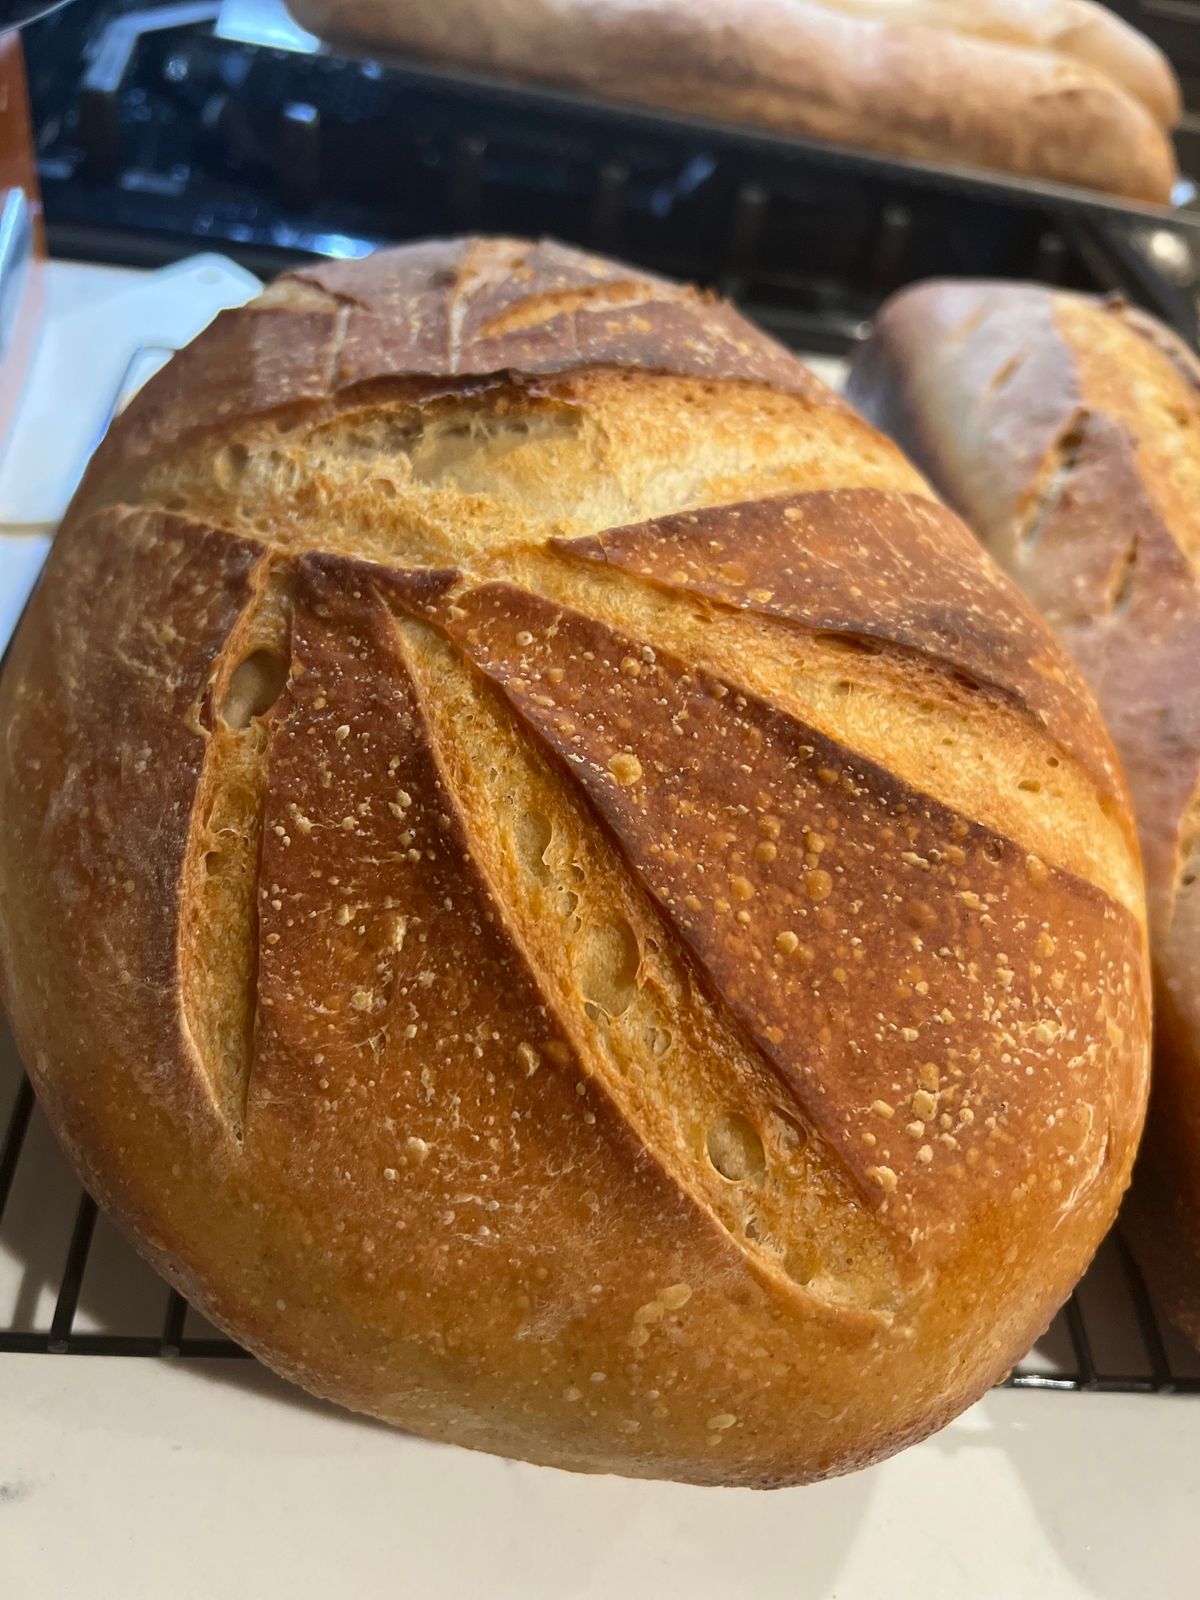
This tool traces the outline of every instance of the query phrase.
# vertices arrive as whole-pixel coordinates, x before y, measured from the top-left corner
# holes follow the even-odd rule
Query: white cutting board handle
[[[153,273],[125,276],[99,270],[95,294],[80,289],[79,275],[89,269],[49,264],[49,310],[38,351],[0,466],[0,530],[52,531],[56,527],[113,412],[177,349],[195,337],[220,310],[242,304],[261,290],[260,280],[220,255],[204,253]],[[69,287],[56,297],[56,271]]]

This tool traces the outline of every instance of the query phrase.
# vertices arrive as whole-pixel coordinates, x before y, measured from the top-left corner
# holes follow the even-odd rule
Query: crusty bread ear
[[[858,403],[900,439],[1057,629],[1100,699],[1129,776],[1141,830],[1156,979],[1155,1085],[1147,1138],[1125,1219],[1163,1307],[1200,1344],[1200,896],[1194,886],[1200,829],[1200,704],[1191,689],[1200,652],[1200,595],[1195,568],[1200,537],[1200,362],[1166,327],[1125,305],[1023,285],[976,282],[924,284],[897,297],[884,311],[851,379]]]
[[[0,971],[6,1003],[41,1098],[87,1182],[173,1283],[263,1358],[310,1389],[432,1437],[579,1469],[759,1486],[812,1479],[877,1457],[945,1422],[1014,1362],[1064,1299],[1112,1219],[1144,1112],[1148,1016],[1140,872],[1122,778],[1092,701],[1048,631],[898,452],[788,354],[711,298],[569,250],[499,240],[441,243],[303,271],[215,324],[153,381],[109,434],[67,519],[0,686]]]
[[[1035,177],[1159,203],[1169,202],[1177,173],[1168,127],[1178,117],[1178,90],[1170,66],[1152,44],[1101,10],[1076,0],[990,0],[981,7],[967,0],[592,0],[288,0],[298,20],[318,36],[359,49],[388,50],[424,60],[599,93],[612,98],[799,134],[887,154]]]

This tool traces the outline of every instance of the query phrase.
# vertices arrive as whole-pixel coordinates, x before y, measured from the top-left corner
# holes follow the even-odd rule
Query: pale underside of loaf
[[[1063,653],[895,450],[799,366],[715,303],[582,256],[499,241],[299,274],[209,332],[123,419],[90,473],[4,687],[11,750],[0,799],[10,837],[0,876],[4,991],[46,1102],[91,1182],[200,1304],[283,1370],[321,1392],[437,1437],[576,1467],[768,1484],[845,1468],[937,1425],[1001,1371],[1045,1322],[1107,1227],[1127,1174],[1144,1091],[1145,1009],[1140,875],[1120,777],[1095,712]],[[95,909],[63,933],[84,886]]]

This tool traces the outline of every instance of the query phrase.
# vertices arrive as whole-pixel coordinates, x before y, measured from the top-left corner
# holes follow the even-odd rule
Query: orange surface
[[[12,344],[0,359],[0,449],[8,432],[32,358],[44,311],[44,233],[41,201],[36,168],[22,48],[16,32],[0,35],[0,190],[19,185],[29,198],[35,231],[35,261],[27,282]]]

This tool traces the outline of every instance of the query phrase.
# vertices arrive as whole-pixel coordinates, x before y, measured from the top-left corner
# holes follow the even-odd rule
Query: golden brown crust
[[[1124,800],[1096,713],[1054,648],[888,445],[786,356],[702,298],[562,253],[556,273],[632,285],[613,326],[591,338],[575,281],[546,285],[546,249],[507,242],[389,254],[319,285],[283,283],[259,310],[205,333],[187,357],[196,406],[169,371],[123,415],[65,525],[0,684],[0,984],[39,1094],[86,1180],[164,1273],[264,1359],[313,1390],[432,1437],[575,1468],[765,1486],[847,1471],[937,1427],[998,1377],[1045,1324],[1108,1226],[1126,1181],[1143,1108],[1147,1020],[1141,901]],[[409,303],[391,281],[439,283],[421,325],[491,321],[538,370],[447,373],[446,341],[396,334],[379,374],[346,388],[293,362],[330,294],[403,324]],[[721,594],[734,561],[764,562],[776,550],[779,607]],[[879,494],[841,581],[830,561],[865,490]],[[203,407],[203,373],[242,369],[254,360],[260,381]],[[619,563],[667,555],[671,570],[653,582]],[[787,560],[782,527],[800,527],[809,564]],[[843,646],[874,618],[879,657]],[[909,570],[905,606],[882,593]],[[709,570],[688,528],[715,541]]]
[[[857,16],[932,28],[1056,53],[1097,68],[1143,103],[1164,126],[1174,126],[1182,112],[1179,84],[1167,58],[1151,41],[1102,5],[1086,0],[843,0],[817,0],[822,5]]]
[[[956,518],[927,498],[867,489],[822,491],[679,515],[578,540],[557,542],[564,552],[631,572],[682,593],[702,595],[725,606],[787,620],[846,639],[848,648],[893,645],[938,659],[979,688],[1009,698],[1088,765],[1098,784],[1115,797],[1121,788],[1107,737],[1097,735],[1083,687],[1063,651],[1046,639],[1042,653],[1031,652],[1028,629],[1036,614],[993,568],[979,563],[971,536]]]
[[[1029,0],[1015,17],[994,6],[949,8],[930,3],[903,8],[810,0],[495,0],[447,0],[436,6],[392,0],[292,0],[297,19],[322,37],[385,48],[440,62],[587,89],[621,99],[773,127],[888,153],[1025,174],[1165,204],[1176,176],[1168,125],[1178,113],[1178,90],[1166,59],[1145,40],[1095,8],[1059,4],[1056,16]]]
[[[1125,1219],[1163,1303],[1192,1337],[1200,1342],[1200,1016],[1195,1005],[1200,969],[1200,934],[1192,901],[1200,776],[1200,710],[1191,689],[1200,647],[1200,521],[1194,488],[1200,480],[1200,369],[1191,353],[1161,324],[1116,302],[1102,303],[1019,285],[950,284],[924,286],[893,301],[858,364],[851,391],[858,402],[904,444],[1056,627],[1095,690],[1129,776],[1139,819],[1153,938],[1157,1004],[1155,1086],[1148,1135]]]
[[[543,241],[531,246],[501,239],[433,241],[356,262],[323,264],[285,275],[257,302],[220,313],[200,346],[189,345],[153,381],[154,408],[142,407],[137,428],[114,427],[97,454],[88,483],[234,420],[283,413],[321,401],[344,404],[357,389],[367,399],[406,389],[427,400],[447,390],[462,394],[465,380],[519,372],[527,382],[594,367],[662,372],[699,379],[752,381],[812,397],[829,408],[841,404],[803,364],[740,318],[731,307],[690,289]]]
[[[1018,1184],[1031,1155],[1047,1170],[1087,1140],[1094,1105],[1125,1075],[1124,1033],[1137,1027],[1138,996],[1127,984],[1138,964],[1140,937],[1135,921],[1088,885],[1056,873],[1012,843],[979,829],[772,706],[637,639],[507,584],[461,590],[432,613],[553,751],[617,837],[627,858],[738,1022],[779,1074],[803,1119],[895,1227],[914,1239],[945,1208],[973,1162],[987,1158],[993,1180]],[[1088,1058],[1074,1046],[1087,1024],[1050,980],[1057,962],[1086,964],[1113,1003],[1111,1037]],[[1019,1109],[1011,1101],[1011,1076],[1036,1059],[1044,1093],[1062,1109],[1047,1125],[1042,1101]],[[1000,1032],[1008,1039],[1010,1062],[977,1064]],[[924,1090],[934,1107],[916,1135],[910,1110]],[[1059,904],[1054,939],[1038,908],[1050,894]],[[723,774],[719,799],[712,791],[712,761]]]

